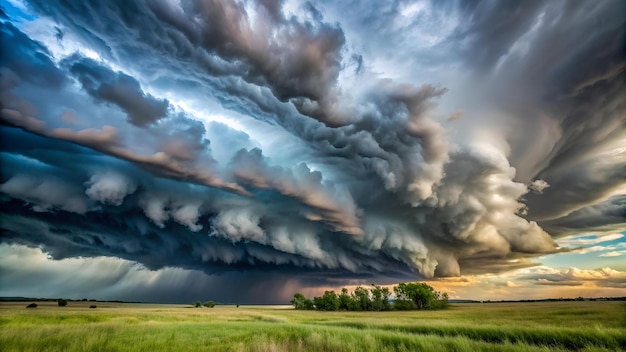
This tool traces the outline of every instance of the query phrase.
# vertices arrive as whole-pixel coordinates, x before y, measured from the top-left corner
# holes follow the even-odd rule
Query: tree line
[[[394,298],[391,300],[391,291],[386,287],[375,285],[368,289],[359,285],[351,294],[346,288],[341,288],[341,293],[338,294],[333,291],[325,291],[321,297],[314,297],[312,300],[307,298],[301,293],[295,293],[293,298],[290,303],[299,310],[342,311],[378,311],[401,310],[441,309],[448,306],[448,294],[435,291],[434,288],[424,283],[413,282],[415,283],[402,283],[393,287]]]
[[[216,304],[215,302],[211,300],[212,301],[208,301],[203,304],[201,301],[196,301],[194,304],[195,307],[198,308],[202,307],[203,306],[209,308],[213,308],[217,305]]]

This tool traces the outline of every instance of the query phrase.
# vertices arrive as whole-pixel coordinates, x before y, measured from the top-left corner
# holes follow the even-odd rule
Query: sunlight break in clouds
[[[16,295],[54,284],[21,281],[20,260],[33,276],[52,265],[52,276],[63,282],[76,272],[75,285],[93,271],[115,267],[120,274],[85,283],[84,293],[100,292],[108,298],[133,297],[129,292],[143,282],[156,289],[171,284],[172,292],[142,293],[147,301],[176,300],[176,288],[190,297],[215,287],[237,286],[239,302],[284,303],[292,291],[375,283],[385,285],[424,279],[463,298],[518,297],[625,295],[620,264],[626,228],[626,143],[624,91],[624,4],[618,0],[595,2],[556,1],[492,2],[417,1],[403,4],[384,1],[378,4],[320,1],[129,1],[73,2],[50,0],[10,1],[0,5],[0,101],[1,137],[0,218],[2,258],[3,282]],[[590,281],[584,275],[602,272],[614,274]],[[586,255],[585,266],[565,261]],[[540,265],[546,260],[558,262],[554,269]],[[267,288],[284,281],[276,291]]]

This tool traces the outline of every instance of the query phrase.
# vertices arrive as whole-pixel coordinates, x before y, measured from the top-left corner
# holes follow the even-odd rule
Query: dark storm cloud
[[[542,193],[533,193],[525,197],[529,217],[536,220],[554,219],[601,200],[624,183],[625,166],[619,146],[624,144],[625,109],[623,95],[626,71],[624,2],[618,1],[591,2],[579,1],[541,1],[509,2],[478,1],[456,2],[426,2],[416,3],[387,2],[376,8],[355,3],[326,4],[337,19],[349,9],[358,15],[345,19],[353,28],[347,30],[356,38],[366,51],[378,51],[394,53],[385,58],[391,66],[406,65],[406,72],[411,72],[411,68],[427,64],[427,70],[417,71],[428,75],[428,70],[441,64],[451,68],[455,75],[468,76],[469,83],[455,86],[466,91],[456,92],[468,109],[457,133],[466,134],[466,129],[502,126],[501,137],[508,143],[510,164],[516,169],[515,180],[529,184],[537,180],[551,185]],[[496,106],[498,117],[493,121],[479,115],[486,113],[484,107]],[[398,46],[412,49],[394,51]]]
[[[317,218],[312,212],[307,220],[293,202],[288,202],[281,211],[280,200],[268,195],[261,197],[267,204],[277,204],[272,213],[264,214],[262,204],[250,199],[199,190],[188,186],[151,181],[149,175],[109,161],[98,168],[94,164],[104,156],[98,154],[85,156],[96,160],[85,163],[86,170],[74,167],[70,176],[61,169],[51,168],[34,159],[25,160],[10,153],[4,165],[20,165],[4,175],[8,179],[2,186],[3,193],[22,202],[8,201],[3,204],[5,240],[28,245],[43,244],[51,255],[58,258],[81,256],[115,256],[137,261],[155,269],[170,265],[199,269],[209,272],[221,272],[227,264],[228,270],[264,268],[268,264],[297,267],[300,271],[321,266],[330,270],[369,271],[377,272],[400,265],[367,258],[362,254],[352,252],[350,246],[332,239],[339,235],[326,232],[317,222],[329,216],[329,223],[349,221],[333,215],[332,211],[343,211],[313,196],[320,186],[307,170],[296,170],[303,178],[299,180],[288,171],[278,171],[272,189],[310,205],[325,217]],[[48,145],[44,154],[55,154],[69,147],[59,137],[55,143]],[[91,137],[89,144],[71,137],[67,140],[89,146],[97,146]],[[81,214],[77,217],[68,215],[58,218],[53,214],[60,211]],[[42,160],[55,160],[41,155],[29,154]],[[280,218],[284,216],[293,219],[290,224]],[[56,166],[63,166],[63,160],[56,160]],[[114,231],[102,231],[103,224]],[[149,236],[154,231],[161,234]],[[3,133],[10,136],[14,131]],[[148,241],[142,240],[148,234]]]
[[[249,212],[241,201],[231,200],[232,205],[222,204],[229,200],[221,197],[217,216],[213,215],[214,200],[220,195],[183,185],[167,184],[161,188],[153,185],[148,193],[128,195],[120,206],[102,199],[92,199],[101,203],[97,208],[85,214],[64,213],[62,217],[56,215],[61,211],[72,212],[72,208],[63,208],[57,204],[55,208],[32,208],[21,202],[6,201],[2,204],[3,212],[1,223],[4,230],[3,238],[5,242],[41,247],[56,259],[80,257],[110,256],[139,262],[151,269],[160,269],[166,266],[174,266],[217,274],[228,270],[262,272],[276,270],[286,273],[297,273],[305,281],[319,276],[340,277],[377,277],[381,271],[392,277],[403,277],[403,266],[391,259],[371,258],[351,251],[350,246],[339,242],[336,234],[324,234],[317,236],[314,225],[304,226],[298,223],[297,218],[288,223],[280,219],[283,214],[264,214],[258,211]],[[189,223],[186,207],[195,204],[209,213],[195,218]],[[161,191],[164,207],[158,211],[154,193]],[[200,233],[193,227],[199,225],[207,230]],[[57,189],[54,194],[60,194],[64,189]],[[353,274],[346,273],[346,268],[352,269]],[[166,215],[159,218],[156,212]],[[37,185],[37,189],[45,186]]]
[[[356,207],[348,192],[341,194],[330,185],[323,185],[321,172],[311,171],[306,164],[302,163],[291,170],[287,170],[279,167],[269,167],[263,158],[261,150],[256,148],[249,151],[242,149],[236,154],[231,162],[235,179],[242,183],[250,185],[258,189],[272,189],[286,196],[292,197],[311,207],[314,211],[304,216],[312,220],[320,220],[333,225],[334,229],[340,232],[356,235],[362,234],[356,214]]]
[[[460,43],[462,51],[466,51],[466,60],[470,60],[469,66],[475,69],[490,70],[496,65],[497,60],[508,53],[513,43],[529,30],[538,16],[545,3],[541,1],[533,0],[525,2],[466,1],[460,3],[460,11],[464,16],[462,23],[448,39],[455,44]]]
[[[129,123],[139,126],[145,126],[153,123],[167,115],[167,111],[169,104],[167,100],[159,100],[143,92],[138,82],[133,78],[120,72],[115,72],[105,67],[100,66],[97,62],[89,59],[79,58],[75,61],[71,58],[64,64],[70,66],[69,70],[78,80],[81,84],[83,89],[90,95],[96,99],[114,104],[120,107],[127,114]]]
[[[35,84],[45,86],[51,88],[58,88],[66,82],[66,77],[56,66],[50,59],[50,54],[47,48],[43,44],[32,40],[9,22],[2,22],[0,25],[0,64],[3,68],[0,78],[0,87],[4,90],[12,87],[18,84],[17,77]]]
[[[542,222],[542,226],[555,235],[567,235],[585,231],[593,232],[598,231],[606,232],[613,231],[617,232],[626,230],[626,195],[618,195],[610,198],[602,202],[579,209],[563,217],[556,219]]]
[[[340,28],[323,22],[315,8],[309,4],[310,18],[301,21],[294,17],[286,18],[277,8],[281,7],[280,2],[273,1],[243,4],[229,1],[182,2],[178,8],[166,2],[151,1],[130,3],[122,2],[61,4],[41,3],[35,1],[31,3],[44,12],[65,20],[65,24],[88,32],[87,36],[120,40],[134,33],[141,43],[136,47],[122,43],[113,49],[119,54],[133,56],[140,54],[140,46],[146,46],[147,52],[165,52],[181,59],[195,61],[212,74],[223,75],[240,75],[245,81],[267,86],[280,101],[291,101],[300,111],[330,124],[341,124],[346,117],[331,115],[335,99],[334,84],[340,71],[341,49],[344,43],[343,33]],[[108,26],[115,22],[123,23],[128,32]],[[98,18],[100,14],[108,18]]]
[[[623,211],[620,196],[595,205],[624,184],[623,128],[625,105],[619,95],[624,83],[623,39],[624,22],[616,13],[617,3],[535,2],[509,4],[489,2],[426,3],[434,18],[398,2],[367,10],[355,6],[354,13],[370,18],[373,48],[389,45],[408,65],[433,61],[467,69],[471,98],[483,95],[510,120],[482,121],[461,105],[464,117],[448,123],[437,107],[449,90],[438,83],[405,83],[372,73],[365,54],[351,52],[342,26],[326,22],[324,7],[305,4],[290,16],[282,2],[183,1],[179,4],[153,1],[60,2],[32,0],[33,9],[54,19],[64,36],[46,44],[38,43],[7,21],[2,24],[1,88],[2,148],[1,209],[2,242],[41,248],[56,259],[83,257],[107,267],[106,256],[139,263],[183,285],[192,285],[191,271],[214,275],[204,283],[258,290],[298,276],[278,299],[241,293],[236,300],[283,300],[297,288],[363,282],[389,283],[417,278],[504,271],[531,266],[536,255],[560,252],[553,239],[576,229],[618,229]],[[432,42],[432,54],[415,55],[429,50],[399,44],[410,42],[401,33],[423,33],[410,29],[421,23],[448,25],[441,15],[449,10],[464,18]],[[210,101],[242,117],[236,122],[252,126],[244,132],[216,122],[207,122],[185,110],[191,100],[199,114],[212,114]],[[55,42],[96,50],[101,60],[88,59],[80,52],[53,58]],[[463,131],[475,123],[489,131],[477,136]],[[399,20],[397,29],[384,25],[394,18]],[[373,31],[390,34],[388,43]],[[113,275],[110,282],[117,284],[126,279]],[[584,33],[594,34],[581,42]]]
[[[210,166],[213,162],[208,149],[208,140],[204,138],[205,129],[202,123],[189,118],[182,113],[172,113],[146,132],[124,129],[121,121],[117,121],[109,115],[105,124],[100,127],[75,129],[82,124],[64,117],[78,115],[71,110],[64,109],[59,116],[45,116],[51,111],[58,110],[58,107],[49,108],[55,104],[54,94],[71,104],[79,99],[80,93],[71,91],[71,87],[64,91],[49,92],[49,96],[38,98],[29,96],[41,87],[31,85],[28,81],[12,90],[4,89],[0,98],[3,104],[2,115],[4,122],[22,128],[27,131],[40,135],[68,141],[112,156],[116,158],[129,161],[160,176],[183,180],[217,187],[244,194],[248,192],[236,185],[222,180]],[[90,114],[109,111],[90,106],[83,101],[72,106],[81,113],[77,118],[88,119]],[[131,144],[138,139],[142,139],[141,152],[136,152]],[[12,92],[18,93],[23,92],[29,101]],[[110,72],[103,68],[98,66],[101,71]],[[45,120],[41,120],[38,115],[43,115]],[[47,114],[39,114],[43,109]],[[48,128],[55,125],[60,127]]]
[[[340,50],[344,43],[343,33],[340,28],[324,23],[319,12],[311,4],[307,4],[311,15],[310,21],[301,22],[294,18],[287,18],[282,14],[280,1],[267,1],[256,4],[249,2],[247,8],[242,4],[228,1],[207,1],[203,2],[183,2],[181,11],[161,2],[147,2],[157,18],[176,29],[185,36],[192,46],[199,46],[227,61],[240,61],[243,65],[236,69],[248,73],[243,77],[248,81],[268,86],[279,100],[284,101],[292,99],[298,109],[310,115],[329,123],[338,123],[336,117],[326,115],[334,102],[333,87],[339,73],[341,58]]]
[[[229,163],[237,152],[242,149],[252,149],[260,146],[258,142],[253,140],[249,135],[244,132],[233,129],[222,123],[213,121],[208,124],[206,134],[208,140],[212,141],[211,150],[214,158],[219,162],[225,165]]]
[[[89,298],[149,302],[164,302],[188,304],[195,301],[209,299],[228,304],[250,303],[257,304],[284,304],[292,298],[294,290],[317,293],[318,287],[333,284],[332,274],[330,279],[297,277],[291,273],[267,270],[263,272],[229,272],[218,275],[206,275],[201,272],[170,267],[157,271],[150,271],[135,263],[112,258],[98,257],[84,260],[76,259],[53,261],[44,268],[24,263],[35,263],[47,260],[46,255],[40,249],[1,244],[0,251],[4,259],[0,265],[0,284],[7,296],[15,296],[24,295],[32,297],[41,295],[41,287],[46,287],[50,297],[65,297],[75,299]],[[63,285],[58,285],[59,277],[63,277],[68,271],[75,274],[63,279]],[[19,288],[9,285],[17,281],[21,283]],[[273,295],[268,297],[267,293],[272,291]],[[93,283],[86,286],[86,280]]]
[[[625,182],[626,164],[618,148],[624,143],[625,109],[623,95],[626,71],[624,3],[619,1],[594,2],[572,1],[501,3],[483,1],[466,4],[469,21],[458,29],[450,39],[452,43],[469,43],[466,58],[468,67],[499,74],[501,83],[496,83],[494,94],[501,108],[521,120],[519,133],[508,136],[512,151],[511,163],[517,170],[517,178],[524,181],[541,180],[551,186],[543,192],[529,194],[525,200],[530,218],[538,220],[554,219],[601,200]],[[537,138],[535,146],[526,139],[529,134],[543,129],[553,132]],[[507,84],[514,85],[511,89],[504,88]],[[537,149],[536,145],[543,146],[543,150]]]

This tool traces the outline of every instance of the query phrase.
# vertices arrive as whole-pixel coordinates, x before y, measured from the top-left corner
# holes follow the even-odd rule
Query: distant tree
[[[63,307],[67,306],[68,303],[67,300],[63,299],[58,299],[57,302],[59,307]]]
[[[329,291],[325,291],[325,292],[323,297],[326,305],[327,310],[331,311],[335,311],[339,310],[339,306],[340,304],[338,296],[333,290]]]
[[[341,293],[337,294],[333,291],[325,291],[323,295],[310,300],[300,293],[296,293],[291,301],[295,308],[301,310],[316,309],[322,311],[335,311],[339,310],[358,311],[385,311],[393,309],[400,310],[427,309],[442,309],[449,305],[447,292],[442,294],[434,290],[434,288],[424,283],[413,282],[415,283],[402,283],[392,288],[396,298],[392,304],[390,300],[391,292],[389,288],[372,284],[370,289],[359,286],[350,294],[346,288],[342,288]]]
[[[302,294],[298,292],[294,294],[293,298],[290,302],[294,307],[295,309],[300,310],[304,309],[304,300],[306,300],[306,297]]]
[[[238,305],[237,303],[236,308],[239,308],[239,304]]]
[[[38,305],[35,303],[31,303],[27,305],[26,308],[37,308]]]
[[[334,311],[339,310],[340,303],[337,294],[333,291],[325,291],[323,297],[314,297],[313,301],[314,305],[317,310],[330,311]]]
[[[322,297],[313,297],[312,301],[315,309],[318,310],[326,310],[325,307]]]
[[[338,296],[339,306],[339,310],[350,310],[353,305],[351,296],[349,294],[347,289],[346,288],[342,288],[341,292]]]
[[[312,310],[314,309],[314,305],[312,301],[312,300],[304,298],[306,299],[303,302],[303,308],[301,309],[308,310]]]
[[[404,299],[400,299],[396,298],[393,304],[393,308],[396,310],[412,310],[414,309],[414,305],[412,301]]]
[[[371,303],[369,295],[369,291],[365,288],[361,286],[357,286],[353,294],[354,303],[353,305],[357,310],[362,311],[366,311],[371,310]]]
[[[208,301],[204,303],[204,306],[208,308],[212,308],[216,305],[214,301]]]
[[[95,305],[89,305],[91,306],[88,308],[94,309],[98,307]]]
[[[435,309],[440,308],[440,294],[432,287],[424,283],[414,282],[416,283],[402,283],[395,287],[394,286],[394,291],[399,300],[396,301],[402,301],[404,300],[411,301],[415,309],[421,310],[422,309]],[[399,309],[397,305],[395,309]],[[447,294],[446,296],[446,303],[447,301]]]
[[[310,310],[314,309],[314,305],[312,301],[311,300],[306,298],[303,294],[299,293],[296,293],[290,303],[298,310]]]
[[[391,310],[391,305],[389,299],[391,293],[388,287],[383,287],[373,284],[370,290],[371,296],[370,305],[370,309],[376,311],[384,311]]]
[[[382,288],[379,286],[372,284],[372,288],[370,289],[371,295],[371,310],[375,311],[379,311],[383,310],[383,299]]]
[[[434,302],[431,302],[431,306],[428,308],[435,309],[443,309],[449,307],[449,297],[447,293],[440,294],[440,293],[435,291],[436,298]]]
[[[348,310],[353,311],[362,311],[362,306],[361,308],[360,302],[355,295],[353,291],[350,295],[349,308]]]
[[[381,289],[382,293],[382,303],[383,307],[382,310],[387,311],[391,310],[392,308],[389,298],[391,295],[391,293],[388,287],[384,287]]]
[[[195,307],[198,308],[202,307],[202,302],[198,301],[197,300],[194,304]]]

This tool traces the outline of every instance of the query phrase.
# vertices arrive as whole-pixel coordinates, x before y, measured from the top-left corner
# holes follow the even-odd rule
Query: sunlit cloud
[[[613,251],[605,253],[598,255],[601,257],[617,257],[626,254],[626,250],[621,250],[623,251]]]
[[[592,245],[607,242],[614,241],[619,239],[624,238],[624,234],[620,233],[611,233],[607,234],[598,234],[580,235],[572,236],[564,238],[558,240],[559,245],[564,246],[572,247],[573,246],[581,246]]]

